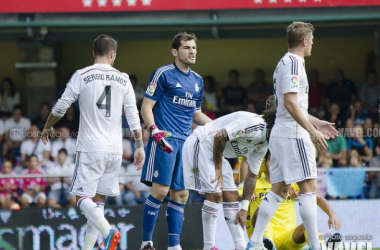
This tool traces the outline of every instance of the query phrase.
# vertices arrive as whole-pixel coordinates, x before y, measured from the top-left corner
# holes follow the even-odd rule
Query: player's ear
[[[179,56],[178,55],[178,51],[176,49],[172,48],[171,51],[172,55],[175,57]]]

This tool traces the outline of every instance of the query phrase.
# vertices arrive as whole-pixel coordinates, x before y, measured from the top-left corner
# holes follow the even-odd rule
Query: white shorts
[[[186,189],[196,190],[205,193],[216,193],[224,191],[236,191],[237,189],[234,181],[233,174],[231,166],[228,161],[224,157],[222,162],[223,184],[223,189],[221,189],[219,185],[216,189],[217,182],[211,183],[211,182],[215,177],[215,165],[213,159],[213,153],[210,149],[203,147],[196,135],[190,135],[186,140],[183,147],[182,151],[183,161],[183,168],[185,184]]]
[[[313,179],[317,178],[317,172],[315,156],[315,150],[310,139],[283,138],[275,137],[270,137],[269,148],[271,153],[270,168],[270,174],[271,184],[283,181],[287,184],[296,183],[308,179]]]
[[[97,194],[114,197],[120,195],[118,178],[122,160],[122,154],[111,154],[88,152],[79,152],[78,150],[76,157],[76,167],[73,178],[70,192],[75,195],[83,197],[93,197]]]

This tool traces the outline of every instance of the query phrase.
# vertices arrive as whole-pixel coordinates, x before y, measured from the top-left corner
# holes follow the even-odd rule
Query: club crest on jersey
[[[291,76],[290,79],[290,88],[298,88],[299,86],[299,80],[298,76]]]
[[[199,87],[197,83],[195,83],[195,88],[196,92],[199,92]]]
[[[157,86],[157,83],[153,82],[151,82],[148,86],[148,87],[145,93],[148,95],[153,96],[154,93]]]
[[[240,130],[235,133],[232,133],[232,136],[236,138],[242,137],[245,133],[243,130]]]

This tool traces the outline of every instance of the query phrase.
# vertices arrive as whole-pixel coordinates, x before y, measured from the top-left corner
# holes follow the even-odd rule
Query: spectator
[[[224,111],[231,112],[237,111],[243,109],[246,98],[246,89],[240,86],[239,82],[239,78],[240,74],[237,70],[231,70],[228,75],[229,79],[229,83],[227,87],[223,88],[223,106]]]
[[[350,80],[346,79],[342,69],[337,69],[334,73],[334,80],[330,83],[326,89],[325,96],[328,104],[335,102],[338,104],[341,110],[342,114],[346,115],[349,107],[355,100],[357,96],[357,90],[355,84]]]
[[[332,164],[334,167],[339,166],[347,166],[347,142],[345,138],[340,134],[334,139],[331,139],[327,140],[329,157],[332,159]]]
[[[273,94],[273,85],[266,82],[265,77],[266,76],[264,70],[260,68],[259,68],[254,71],[254,81],[247,87],[248,100],[253,102],[256,103],[256,109],[258,113],[262,113],[262,112],[265,108],[265,103],[269,96]]]
[[[218,100],[217,85],[215,80],[213,76],[206,76],[202,79],[204,80],[204,85],[203,98],[207,99],[206,100],[207,105],[207,109],[211,111],[218,111],[218,107],[219,105]]]
[[[339,105],[336,103],[331,103],[328,107],[328,112],[325,114],[324,119],[325,120],[334,123],[336,128],[341,128],[344,126],[345,122],[345,117],[340,111]]]
[[[135,94],[136,98],[136,102],[139,110],[140,110],[143,98],[144,98],[145,94],[145,90],[140,86],[138,86],[138,80],[137,76],[133,75],[129,75],[129,78],[133,87]]]
[[[21,143],[20,151],[21,157],[20,156],[21,164],[22,166],[26,167],[26,159],[30,157],[31,155],[35,155],[38,157],[39,165],[43,166],[47,164],[49,162],[50,158],[51,145],[49,141],[46,145],[41,141],[40,136],[41,131],[39,130],[38,126],[33,124],[27,133],[27,139]]]
[[[34,177],[30,178],[23,178],[21,188],[23,192],[21,196],[21,201],[22,207],[29,207],[30,204],[35,203],[39,207],[44,207],[46,204],[46,195],[45,193],[47,184],[45,178],[39,178]],[[28,160],[28,169],[23,172],[22,175],[35,174],[44,174],[45,172],[39,168],[38,163],[38,159],[36,155],[31,155]]]
[[[13,111],[13,107],[20,104],[20,97],[19,93],[15,90],[14,85],[12,78],[8,77],[4,77],[1,82],[0,95],[0,109],[3,117],[4,116],[9,117]]]
[[[373,151],[373,143],[372,138],[368,137],[363,138],[363,126],[359,125],[355,125],[354,128],[354,137],[352,138],[348,138],[347,143],[347,147],[348,151],[355,150],[357,151],[360,157],[360,160],[366,162],[364,163],[369,163],[372,157]]]
[[[318,156],[317,163],[317,168],[321,168],[325,161],[325,160],[329,158],[328,151],[326,150],[318,150],[317,152]]]
[[[49,115],[51,110],[51,105],[47,102],[42,102],[40,105],[39,115],[32,121],[32,123],[37,125],[40,131],[42,131]]]
[[[58,154],[59,150],[63,148],[67,150],[68,156],[68,162],[73,163],[75,158],[76,150],[76,140],[70,137],[70,133],[69,128],[65,126],[62,126],[58,128],[58,134],[57,132],[58,139],[52,143],[52,147],[51,156],[52,156],[54,161],[58,161]]]
[[[349,118],[352,119],[354,121],[354,125],[364,125],[364,122],[368,115],[363,109],[362,101],[358,100],[356,101],[355,101],[352,109],[350,108],[351,117]]]
[[[364,108],[367,109],[370,115],[373,120],[378,121],[379,119],[379,105],[380,85],[378,80],[378,76],[376,71],[372,70],[367,74],[367,83],[363,84],[360,89],[360,99],[363,103]]]
[[[137,170],[136,165],[130,164],[123,168],[121,172],[130,176],[125,176],[119,177],[120,188],[121,192],[120,196],[119,201],[117,199],[117,205],[121,205],[123,204],[130,205],[134,205],[138,204],[136,200],[141,200],[142,203],[150,196],[151,188],[144,184],[140,182],[141,172]]]
[[[126,165],[132,162],[133,158],[133,145],[130,139],[126,138],[123,138],[123,149],[122,164]]]
[[[246,111],[249,112],[254,113],[258,113],[256,108],[256,104],[254,102],[250,101],[249,101],[246,106]]]
[[[203,113],[209,117],[210,119],[214,120],[218,117],[216,115],[213,111],[209,109],[209,104],[208,106],[207,101],[205,97],[203,97],[202,100],[202,109]]]
[[[57,122],[56,126],[57,128],[61,127],[65,127],[69,128],[70,133],[70,137],[75,138],[77,138],[77,136],[79,128],[79,114],[76,109],[74,104],[67,109],[65,115]]]
[[[327,169],[333,167],[333,160],[331,158],[327,157],[325,158],[324,158],[319,167],[322,168]]]
[[[17,178],[1,178],[1,175],[14,175],[12,162],[8,160],[4,160],[2,165],[0,179],[0,207],[4,209],[8,208],[11,201],[12,196],[17,196],[17,191],[19,184],[19,182]]]
[[[349,167],[361,167],[363,166],[361,157],[360,156],[357,150],[353,149],[355,150],[351,150],[349,154]]]
[[[70,206],[74,207],[76,203],[75,195],[71,194],[69,188],[71,185],[71,178],[55,178],[48,178],[47,182],[50,187],[50,191],[48,197],[48,206],[54,208],[60,208],[62,203],[64,204],[68,203]],[[62,176],[73,175],[75,171],[74,163],[68,162],[68,157],[66,149],[63,148],[58,151],[58,160],[52,165],[47,169],[47,173],[53,175]]]
[[[15,150],[18,155],[19,151],[21,143],[24,139],[26,132],[31,126],[30,120],[26,118],[22,117],[22,113],[21,106],[17,105],[16,104],[13,108],[12,117],[6,120],[5,123],[5,142],[3,145],[3,158],[7,155],[10,150]]]
[[[309,88],[309,113],[314,116],[319,117],[323,117],[323,114],[324,102],[323,102],[326,89],[326,88],[325,84],[321,83],[319,80],[319,74],[318,70],[313,68],[314,69],[310,69],[307,75],[308,76]]]

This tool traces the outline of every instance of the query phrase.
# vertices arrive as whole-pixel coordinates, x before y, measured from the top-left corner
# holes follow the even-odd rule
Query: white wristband
[[[242,200],[242,202],[241,209],[247,211],[248,211],[249,203],[250,203],[249,200]]]

